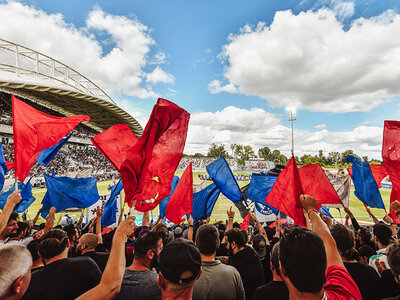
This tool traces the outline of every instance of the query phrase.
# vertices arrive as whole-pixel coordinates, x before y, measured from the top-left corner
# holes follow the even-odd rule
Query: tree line
[[[200,153],[196,153],[193,155],[184,154],[183,157],[195,158],[210,157],[217,157],[232,158],[236,159],[239,165],[244,165],[246,160],[250,160],[252,157],[274,162],[275,165],[286,165],[290,157],[288,158],[278,150],[273,150],[268,147],[259,148],[257,155],[250,145],[230,144],[230,151],[226,149],[224,144],[216,144],[214,143],[209,146],[207,156]],[[352,155],[365,162],[372,164],[382,164],[382,162],[378,160],[369,160],[368,156],[359,156],[352,150],[347,150],[343,152],[329,152],[326,156],[322,150],[319,150],[317,155],[305,154],[300,157],[295,156],[296,163],[302,166],[317,163],[324,167],[348,167],[352,164],[346,164],[346,158],[348,155]]]

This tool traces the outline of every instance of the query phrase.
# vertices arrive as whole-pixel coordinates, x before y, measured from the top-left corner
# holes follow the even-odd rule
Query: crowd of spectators
[[[380,222],[373,216],[375,223],[371,231],[359,225],[350,210],[346,207],[346,223],[342,224],[317,212],[318,202],[310,195],[300,195],[300,201],[306,221],[306,227],[282,224],[278,217],[273,226],[263,227],[253,214],[249,226],[235,222],[235,213],[230,209],[227,213],[227,219],[211,224],[208,219],[198,221],[195,225],[191,216],[184,223],[167,227],[160,217],[154,224],[149,217],[149,212],[144,213],[142,226],[135,226],[134,217],[122,214],[113,228],[101,228],[102,210],[98,207],[94,218],[84,225],[82,216],[76,223],[63,226],[55,223],[55,209],[51,208],[45,224],[36,225],[39,214],[32,220],[20,221],[13,209],[21,200],[19,193],[15,192],[9,196],[0,217],[0,299],[205,299],[254,299],[400,299],[400,243],[396,226],[388,215]],[[400,201],[394,201],[390,207],[400,216]]]
[[[207,157],[197,158],[193,158],[183,157],[180,162],[177,168],[178,169],[186,169],[187,166],[191,163],[192,163],[192,168],[195,170],[205,170],[207,165],[208,165],[217,159],[218,158]],[[238,165],[236,159],[226,159],[228,163],[228,164],[232,170],[236,170],[238,169]]]

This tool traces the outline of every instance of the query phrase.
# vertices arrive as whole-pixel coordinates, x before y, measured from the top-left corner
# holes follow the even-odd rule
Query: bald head
[[[91,233],[87,233],[83,235],[82,236],[79,241],[79,244],[86,246],[85,248],[92,250],[94,250],[96,247],[98,243],[98,238],[96,234]]]

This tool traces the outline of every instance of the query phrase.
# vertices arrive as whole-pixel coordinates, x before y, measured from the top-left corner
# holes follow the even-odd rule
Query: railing
[[[69,86],[71,89],[81,93],[96,97],[116,104],[103,90],[87,78],[78,72],[64,64],[48,56],[28,48],[15,43],[0,39],[0,71],[10,72],[19,75],[27,75],[35,77],[39,79],[49,80],[56,83],[60,83]]]

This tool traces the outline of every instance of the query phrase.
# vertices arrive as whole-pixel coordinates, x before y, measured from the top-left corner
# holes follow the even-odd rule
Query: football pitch
[[[235,221],[239,222],[243,221],[237,209],[232,202],[221,194],[217,201],[211,216],[211,222],[219,220],[223,220],[227,219],[226,211],[232,206],[235,211]],[[362,202],[355,197],[354,193],[354,188],[352,185],[350,195],[350,209],[358,221],[372,222],[372,220],[367,213]],[[46,188],[33,189],[33,194],[37,200],[28,208],[28,219],[33,219],[37,212],[41,206],[41,202],[46,192]],[[97,184],[98,190],[100,195],[109,194],[108,187],[113,182],[109,181],[99,181]],[[381,188],[380,191],[387,211],[389,211],[389,202],[391,189]],[[341,215],[337,209],[332,209],[331,207],[330,211],[334,218],[340,219],[342,215],[343,219],[346,216],[342,208],[341,210]],[[380,221],[385,214],[385,211],[381,209],[373,209],[370,210]],[[197,178],[199,174],[208,175],[205,171],[203,172],[193,172],[193,183],[196,184],[201,183],[201,180]],[[158,216],[158,207],[156,207],[151,214],[154,218]],[[79,212],[72,212],[68,214],[78,219],[80,215]],[[243,186],[249,183],[251,181],[238,181],[239,186]],[[235,175],[248,175],[251,173],[245,172],[234,172]],[[56,223],[60,215],[64,215],[66,212],[56,213]],[[46,221],[40,217],[37,223],[39,224]],[[184,172],[180,170],[175,173],[179,176]],[[126,205],[125,210],[125,214],[130,210]],[[212,181],[208,181],[208,185],[212,183]],[[124,192],[122,192],[122,196],[124,199]]]

